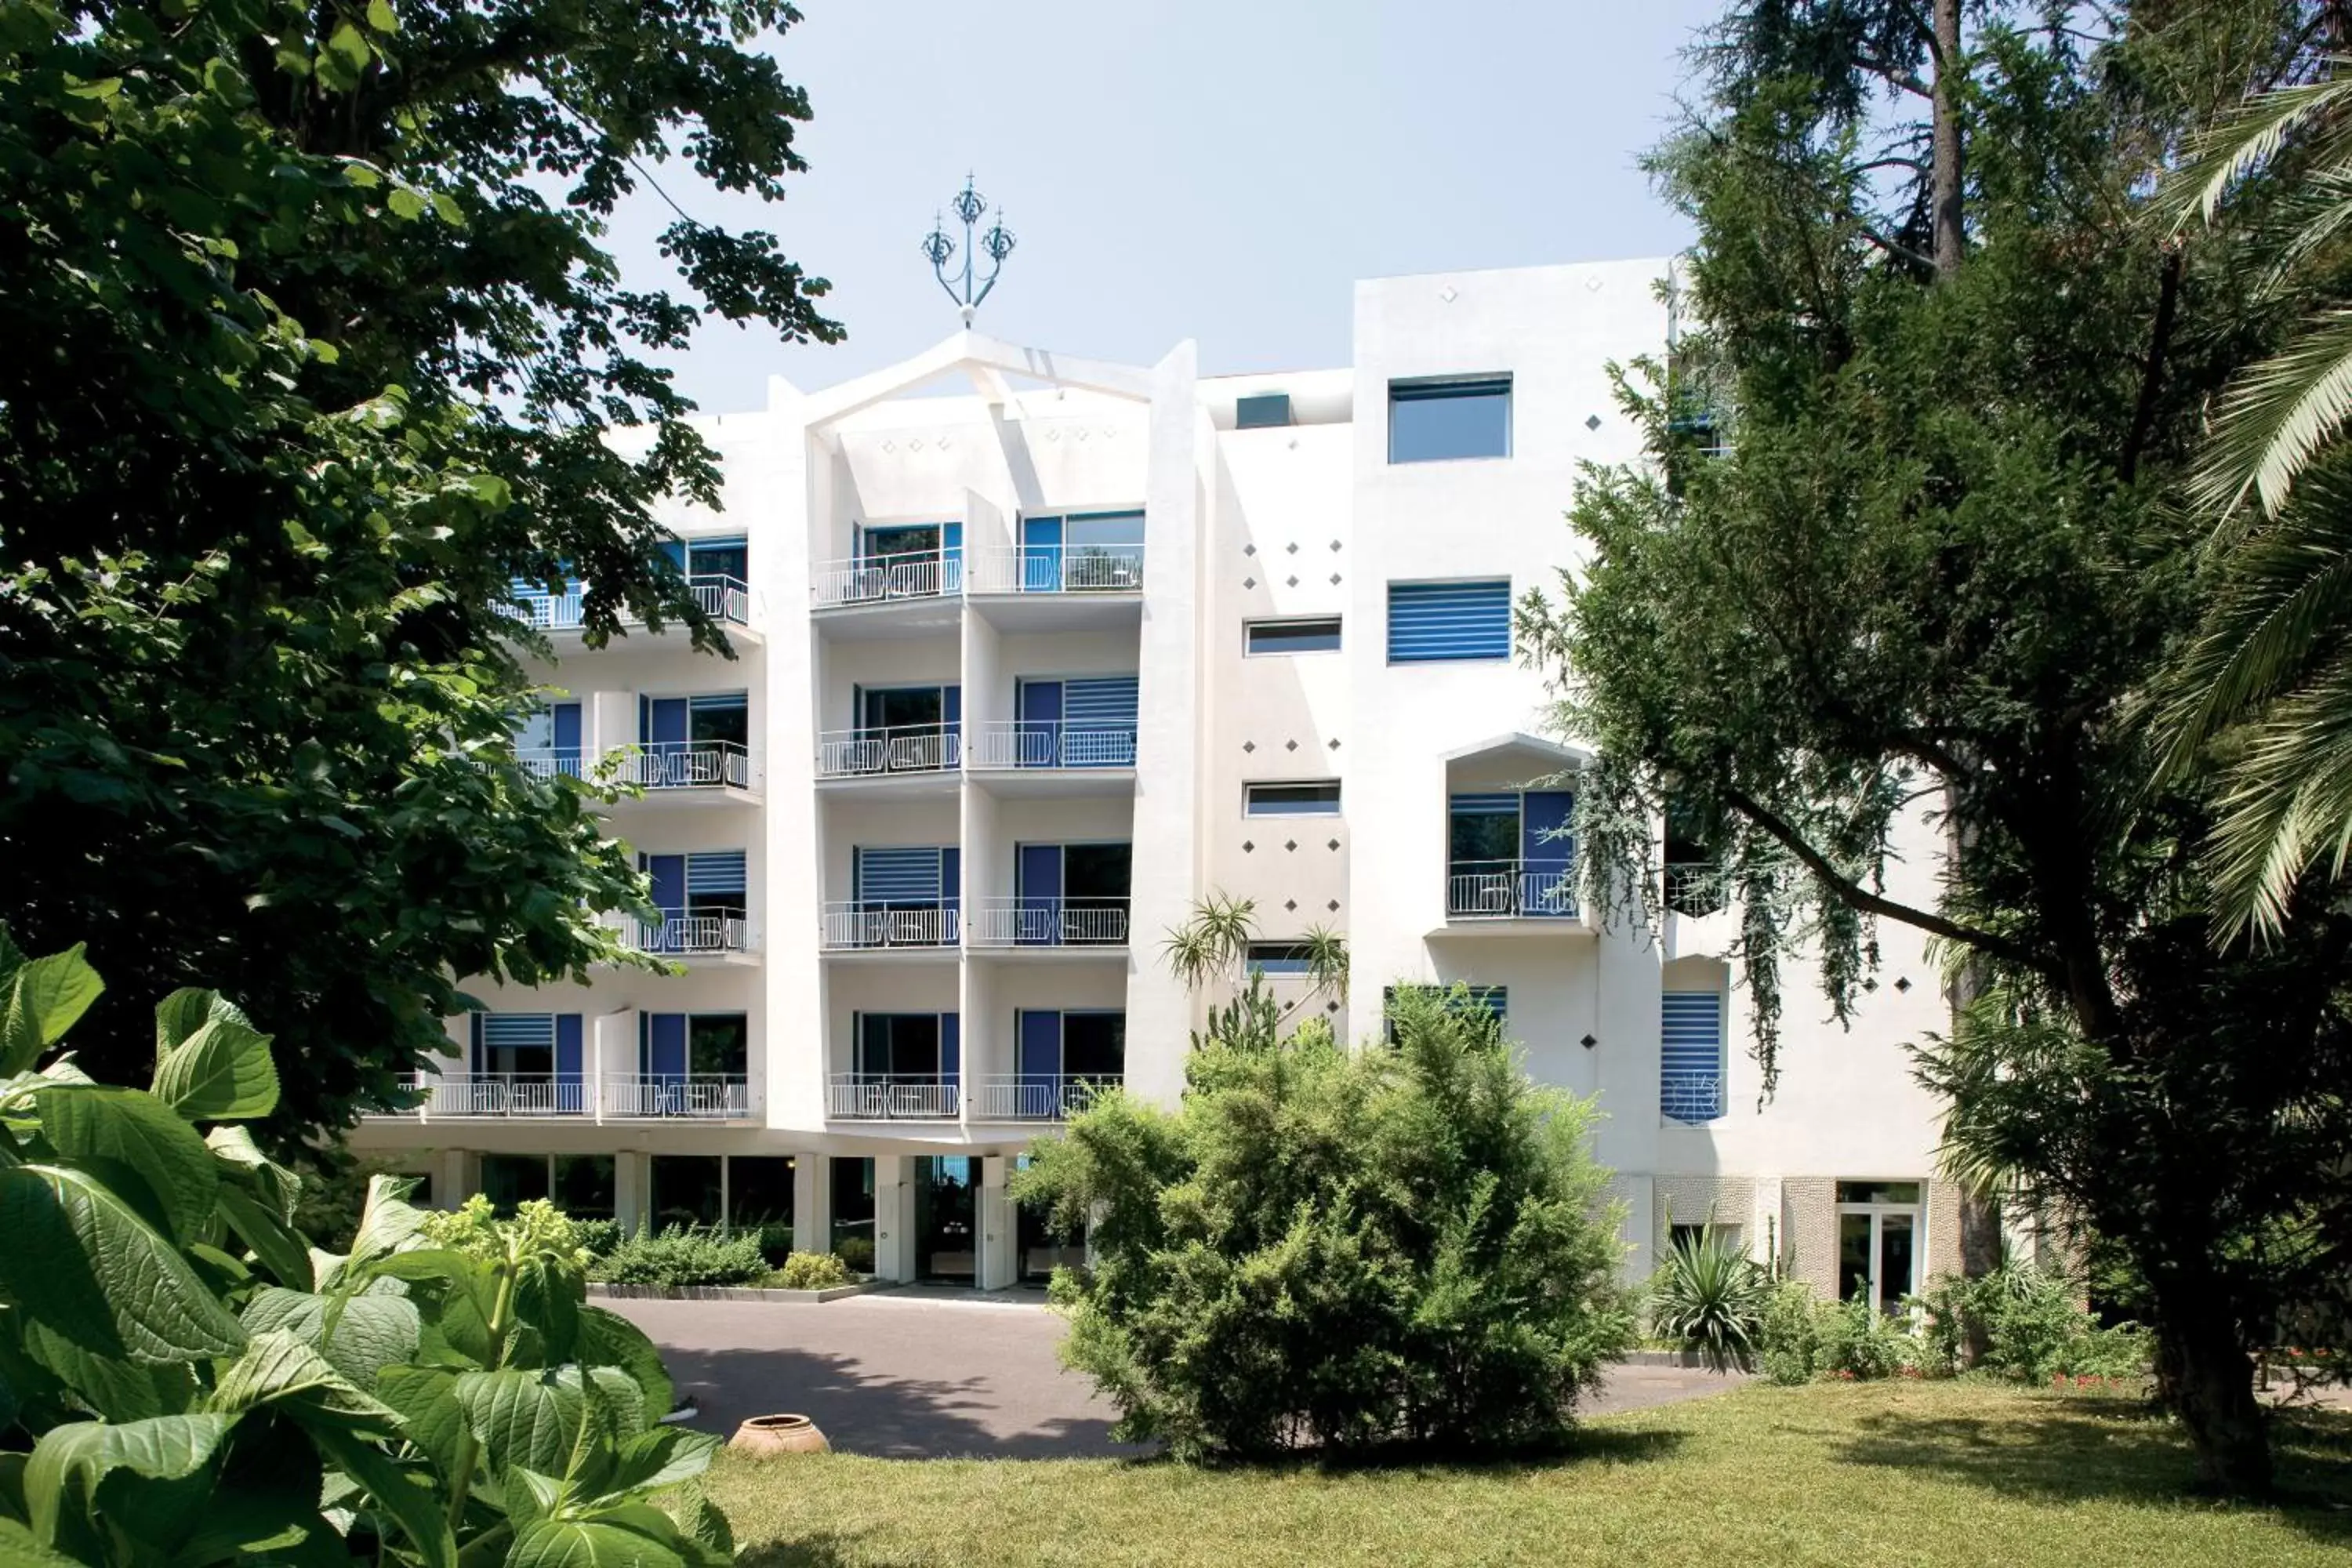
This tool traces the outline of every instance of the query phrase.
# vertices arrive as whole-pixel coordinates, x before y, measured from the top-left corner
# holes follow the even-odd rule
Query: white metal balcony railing
[[[1574,917],[1577,911],[1574,868],[1556,865],[1531,867],[1516,860],[1457,861],[1450,867],[1446,889],[1448,919],[1540,919]]]
[[[743,1119],[751,1115],[748,1080],[740,1075],[606,1075],[600,1079],[576,1075],[481,1074],[452,1075],[413,1074],[409,1087],[423,1091],[424,1099],[413,1113],[424,1118],[494,1118],[583,1117]]]
[[[1669,911],[1687,917],[1699,917],[1717,912],[1727,906],[1729,893],[1728,878],[1723,866],[1713,862],[1669,863],[1664,869],[1664,905]]]
[[[819,736],[817,776],[824,779],[951,771],[960,765],[962,749],[960,731],[950,726],[933,724],[826,731]]]
[[[865,900],[827,902],[821,914],[822,944],[828,949],[929,948],[956,946],[961,940],[960,909],[952,900],[926,905]]]
[[[616,752],[621,779],[648,790],[730,787],[747,792],[758,788],[758,775],[752,754],[742,744],[723,741],[643,742]]]
[[[1724,1086],[1719,1073],[1666,1073],[1662,1076],[1661,1086],[1662,1112],[1668,1120],[1695,1124],[1720,1119],[1725,1114]]]
[[[584,585],[576,585],[559,595],[533,592],[518,595],[519,602],[508,606],[509,615],[541,631],[577,630],[583,625]],[[726,624],[748,626],[750,595],[747,584],[731,576],[707,574],[691,575],[686,580],[690,595],[708,616]],[[636,617],[624,610],[621,618],[624,624],[637,624]]]
[[[953,595],[962,592],[962,559],[960,553],[932,552],[845,559],[821,563],[813,574],[812,592],[814,607],[825,608]]]
[[[976,1119],[987,1121],[1060,1121],[1082,1109],[1098,1094],[1121,1086],[1122,1074],[1076,1075],[992,1075],[982,1079],[973,1089],[971,1113]]]
[[[952,1121],[960,1116],[961,1095],[959,1082],[931,1078],[839,1073],[828,1080],[827,1114],[830,1119]]]
[[[969,938],[974,945],[1064,947],[1119,945],[1129,941],[1129,906],[1126,899],[1072,897],[1061,899],[1020,898],[983,900],[969,919]]]
[[[562,776],[579,778],[583,776],[583,752],[577,748],[544,748],[517,751],[516,764],[523,772],[542,779]]]
[[[1090,546],[1036,546],[983,549],[970,552],[968,591],[974,594],[1139,593],[1143,583],[1144,547],[1139,544]]]
[[[672,956],[748,952],[751,935],[745,910],[712,907],[692,910],[664,910],[658,920],[624,919],[620,929],[624,943],[641,952]]]
[[[1137,728],[1131,721],[991,721],[975,725],[968,766],[982,770],[1124,768],[1136,764]]]

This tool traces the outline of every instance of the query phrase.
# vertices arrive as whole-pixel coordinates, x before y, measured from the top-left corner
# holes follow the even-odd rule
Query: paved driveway
[[[1055,1458],[1136,1453],[1108,1437],[1116,1412],[1082,1375],[1062,1370],[1055,1354],[1064,1325],[1035,1299],[992,1300],[912,1290],[869,1295],[817,1306],[730,1301],[617,1300],[604,1303],[633,1319],[659,1344],[677,1388],[701,1406],[694,1427],[723,1436],[750,1415],[788,1411],[809,1415],[842,1451],[887,1457]],[[1704,1373],[1675,1368],[1627,1366],[1613,1373],[1592,1414],[1644,1407],[1717,1392],[1729,1384]]]

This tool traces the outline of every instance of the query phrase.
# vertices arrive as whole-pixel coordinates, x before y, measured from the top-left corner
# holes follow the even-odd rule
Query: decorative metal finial
[[[1015,236],[1003,226],[1002,208],[997,209],[993,225],[981,235],[972,232],[988,207],[984,199],[976,190],[972,176],[968,174],[966,184],[951,204],[964,227],[961,278],[951,279],[948,266],[958,254],[958,243],[946,232],[941,216],[935,214],[934,229],[922,239],[922,254],[929,260],[943,289],[960,308],[965,325],[970,327],[977,309],[993,288],[1004,260],[1015,249]],[[974,279],[974,257],[984,253],[992,264],[985,279]]]

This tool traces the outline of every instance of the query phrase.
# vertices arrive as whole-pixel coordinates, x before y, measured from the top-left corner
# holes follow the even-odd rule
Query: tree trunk
[[[1933,0],[1932,14],[1935,60],[1931,205],[1935,268],[1939,279],[1948,279],[1958,271],[1963,256],[1962,187],[1962,145],[1958,116],[1964,73],[1961,52],[1961,0]]]
[[[2193,1446],[2201,1483],[2233,1495],[2259,1495],[2269,1491],[2273,1478],[2266,1416],[2252,1389],[2252,1369],[2231,1313],[2210,1279],[2172,1275],[2166,1283],[2152,1283],[2158,1319],[2155,1364],[2164,1402],[2179,1415]]]

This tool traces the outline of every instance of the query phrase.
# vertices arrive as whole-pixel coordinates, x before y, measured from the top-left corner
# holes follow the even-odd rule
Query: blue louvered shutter
[[[1717,991],[1666,992],[1662,995],[1661,1090],[1663,1110],[1670,1119],[1689,1122],[1710,1121],[1723,1115],[1723,1000]]]
[[[934,905],[940,901],[942,886],[942,853],[939,847],[860,847],[855,851],[854,883],[857,900],[869,905],[898,904]]]
[[[1069,767],[1114,767],[1133,765],[1139,706],[1139,679],[1132,675],[1071,679],[1064,683],[1064,765]]]
[[[1507,659],[1510,654],[1510,584],[1507,578],[1494,581],[1426,584],[1391,584],[1389,590],[1388,657],[1391,664],[1433,661]]]
[[[583,1019],[580,1014],[557,1015],[554,1020],[553,1052],[554,1075],[559,1084],[559,1110],[568,1113],[579,1114],[586,1110],[580,1092],[583,1072]]]
[[[747,856],[744,850],[695,852],[686,857],[686,891],[689,898],[699,895],[712,897],[744,894],[747,887]]]
[[[542,1050],[549,1053],[551,1063],[557,1042],[557,1021],[554,1015],[546,1013],[494,1013],[476,1016],[478,1022],[475,1069],[479,1072],[498,1072],[496,1053],[504,1050]]]
[[[688,700],[690,710],[695,712],[740,710],[748,709],[748,695],[742,692],[698,695]]]
[[[961,1080],[960,1013],[949,1012],[940,1016],[940,1073],[942,1083],[954,1084]]]
[[[685,742],[688,734],[688,700],[681,698],[653,699],[640,697],[641,742],[649,746],[675,745]]]
[[[581,770],[582,726],[581,705],[575,701],[552,704],[550,710],[551,737],[558,771],[569,776],[580,776]]]
[[[688,1069],[688,1019],[685,1014],[641,1015],[641,1072],[655,1078],[677,1078],[685,1076]]]
[[[1056,1011],[1023,1010],[1017,1015],[1017,1072],[1025,1086],[1048,1086],[1060,1075],[1063,1015]]]

